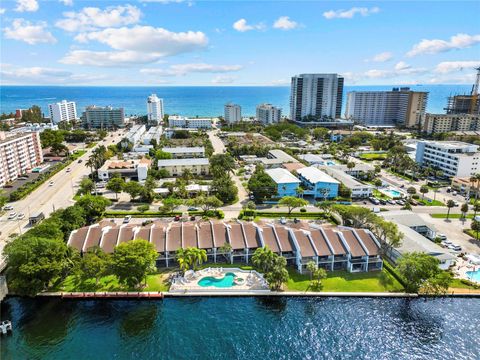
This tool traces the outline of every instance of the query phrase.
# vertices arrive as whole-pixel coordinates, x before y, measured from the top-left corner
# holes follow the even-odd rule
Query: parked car
[[[386,205],[387,203],[385,200],[381,199],[379,200],[381,205]]]
[[[49,183],[49,186],[53,186],[54,184],[53,180],[52,182],[51,180]]]
[[[132,217],[131,215],[128,215],[124,217],[123,223],[129,223]]]
[[[194,207],[190,207],[189,206],[188,211],[198,211],[198,208]]]
[[[283,216],[280,220],[281,225],[282,224],[286,224],[287,222],[286,218],[284,217]]]
[[[439,239],[441,240],[439,241],[445,242],[447,239],[446,235],[442,233],[440,233],[435,236]]]
[[[16,218],[17,215],[16,212],[11,212],[8,216],[8,220],[12,220]]]
[[[387,202],[388,204],[395,205],[395,201],[391,199],[388,199]]]
[[[21,220],[25,218],[25,214],[21,213],[19,213],[17,217],[18,220]]]
[[[195,221],[196,217],[195,216],[191,216],[190,219],[191,221]]]
[[[82,161],[84,160],[80,159],[76,162],[78,163],[82,163]]]
[[[9,211],[13,210],[13,207],[10,205],[8,205],[3,208],[5,211]]]
[[[180,220],[180,216],[178,215],[177,214],[174,218],[174,221],[179,221]]]
[[[67,168],[66,171],[67,173],[71,172],[71,168]]]

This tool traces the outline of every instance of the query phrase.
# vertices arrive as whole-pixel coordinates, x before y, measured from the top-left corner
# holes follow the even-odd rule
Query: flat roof
[[[299,162],[296,159],[282,150],[276,149],[272,149],[274,150],[269,150],[269,155],[270,155],[277,159],[282,160],[282,162]]]
[[[372,186],[367,184],[363,184],[358,181],[353,177],[351,175],[347,174],[342,170],[334,168],[330,166],[322,166],[319,168],[328,173],[333,177],[337,179],[339,182],[343,183],[346,187],[351,188],[351,189],[356,187],[371,188]]]
[[[309,182],[313,184],[320,183],[318,182],[328,183],[332,183],[339,184],[339,181],[338,181],[326,173],[322,171],[315,167],[306,167],[297,170],[297,173],[307,180]]]
[[[209,165],[209,159],[207,158],[192,158],[190,159],[170,159],[158,160],[158,166],[182,166],[201,165]]]
[[[203,147],[165,147],[161,149],[163,152],[174,153],[203,153],[205,152],[205,148]]]
[[[288,171],[286,169],[282,168],[277,168],[273,169],[268,169],[264,171],[271,177],[274,182],[278,184],[293,183],[298,183],[298,185],[301,181]],[[302,170],[301,168],[299,171]]]

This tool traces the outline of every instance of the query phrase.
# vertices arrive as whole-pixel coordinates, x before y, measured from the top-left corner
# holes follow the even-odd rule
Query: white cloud
[[[174,32],[161,28],[156,28],[149,26],[136,26],[131,28],[124,27],[120,28],[111,28],[100,31],[80,34],[75,38],[78,42],[85,43],[91,41],[96,41],[107,45],[116,50],[129,51],[134,51],[146,53],[154,53],[160,56],[169,56],[192,51],[204,48],[208,43],[208,37],[202,32],[189,31],[185,32]]]
[[[73,0],[58,0],[66,6],[73,6]]]
[[[2,64],[2,70],[0,71],[2,82],[21,83],[38,83],[46,80],[56,82],[72,75],[71,72],[59,69],[38,67],[18,67],[10,65],[4,66],[6,64]]]
[[[71,11],[62,13],[65,18],[56,22],[56,26],[68,32],[91,31],[101,28],[108,28],[135,24],[139,22],[142,12],[136,6],[128,5],[123,6],[112,6],[108,7],[103,10],[95,7],[88,7],[84,8],[79,12],[75,12]]]
[[[4,8],[0,8],[0,15],[4,14],[6,11],[6,9]]]
[[[47,30],[47,23],[41,21],[34,24],[22,18],[18,18],[13,21],[11,27],[5,27],[4,32],[6,38],[16,40],[23,41],[31,45],[34,45],[38,43],[49,43],[53,44],[57,42],[56,38]]]
[[[16,8],[14,10],[18,12],[36,12],[39,8],[39,4],[38,4],[37,0],[16,0],[17,4]]]
[[[401,61],[397,63],[394,68],[395,70],[400,71],[408,69],[412,68],[411,67],[411,66],[403,61]]]
[[[252,30],[261,30],[265,29],[265,25],[262,23],[260,23],[252,25],[247,24],[247,21],[243,18],[235,22],[232,26],[234,29],[240,32],[244,32]]]
[[[437,65],[434,70],[436,73],[440,73],[444,74],[463,70],[465,69],[472,72],[473,74],[473,69],[480,66],[480,61],[445,61],[447,62],[442,62]]]
[[[292,20],[287,16],[281,16],[274,22],[273,26],[275,29],[290,30],[297,28],[299,25],[298,23]]]
[[[218,75],[211,80],[212,83],[219,84],[228,84],[233,83],[236,79],[237,78],[233,76],[219,75]]]
[[[145,3],[159,3],[163,4],[176,3],[181,3],[185,1],[186,0],[139,0],[140,2]]]
[[[323,16],[327,19],[334,19],[336,18],[349,19],[353,18],[356,14],[358,14],[364,17],[373,14],[377,13],[381,10],[377,7],[368,8],[364,7],[352,7],[351,9],[347,10],[331,10],[323,13]]]
[[[143,73],[161,76],[183,76],[189,73],[221,73],[232,72],[241,70],[244,67],[240,65],[217,65],[202,63],[192,63],[190,64],[179,64],[171,65],[168,69],[164,69],[150,68],[141,69],[140,72]]]
[[[476,44],[480,43],[480,34],[476,35],[471,35],[459,33],[459,34],[453,36],[448,40],[432,39],[434,40],[422,39],[419,43],[414,45],[410,51],[405,54],[409,57],[411,57],[423,54],[434,54],[442,52],[446,52],[452,50],[456,50],[470,47]]]
[[[383,53],[376,54],[371,60],[367,60],[367,61],[380,62],[385,62],[392,59],[393,58],[393,54],[390,52],[381,52]]]
[[[60,61],[61,63],[73,65],[95,66],[100,67],[106,67],[133,66],[139,64],[151,63],[159,60],[163,55],[156,53],[145,53],[133,51],[101,51],[79,50],[73,50],[66,54]]]

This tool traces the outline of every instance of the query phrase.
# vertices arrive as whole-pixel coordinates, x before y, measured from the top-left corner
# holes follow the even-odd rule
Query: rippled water
[[[161,301],[87,301],[48,299],[28,299],[10,298],[2,303],[2,319],[12,319],[14,334],[1,338],[1,359],[240,359],[480,359],[480,301],[473,299],[436,299],[432,300],[327,298],[323,299],[299,298],[202,298],[168,299]]]

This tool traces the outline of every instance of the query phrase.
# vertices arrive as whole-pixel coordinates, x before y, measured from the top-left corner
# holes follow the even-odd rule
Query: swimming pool
[[[203,278],[198,281],[198,285],[202,287],[207,287],[212,286],[220,288],[226,288],[230,287],[235,286],[234,281],[236,275],[231,272],[227,272],[223,278],[218,278],[210,276],[206,277]]]
[[[403,196],[403,194],[399,191],[392,188],[387,188],[383,189],[379,189],[381,193],[382,193],[392,198],[399,198]]]
[[[479,282],[480,284],[480,269],[479,269],[475,271],[467,271],[466,274],[469,279],[473,281]]]

